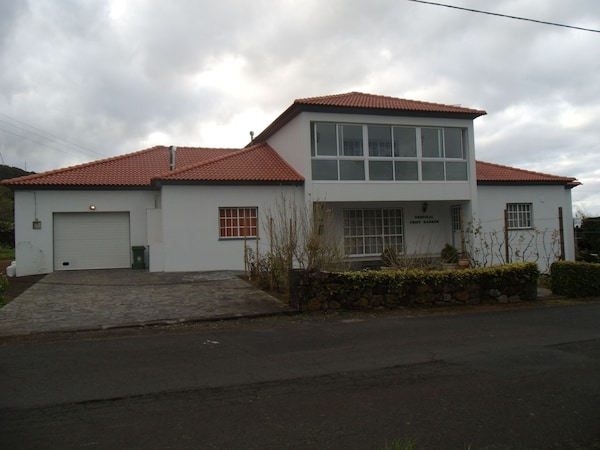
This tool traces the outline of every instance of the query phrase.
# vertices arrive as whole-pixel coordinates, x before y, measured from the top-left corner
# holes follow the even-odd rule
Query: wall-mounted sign
[[[438,224],[440,219],[436,219],[434,216],[430,215],[415,215],[413,219],[411,221],[410,219],[410,224]]]

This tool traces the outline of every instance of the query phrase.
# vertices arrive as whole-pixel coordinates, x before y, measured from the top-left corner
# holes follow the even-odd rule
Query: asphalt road
[[[455,315],[415,316],[394,314],[376,317],[344,315],[328,320],[270,319],[80,335],[37,342],[3,341],[0,346],[0,448],[116,449],[381,449],[394,440],[416,439],[416,449],[554,449],[600,448],[600,303]]]

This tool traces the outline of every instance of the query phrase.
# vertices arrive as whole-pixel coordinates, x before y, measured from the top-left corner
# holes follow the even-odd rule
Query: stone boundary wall
[[[410,280],[400,279],[391,272],[373,272],[370,278],[368,272],[363,272],[358,276],[351,273],[334,273],[314,271],[294,270],[290,272],[289,285],[289,304],[300,311],[365,310],[378,310],[405,307],[421,307],[441,305],[488,304],[501,304],[535,300],[537,296],[537,274],[534,280],[531,276],[518,277],[512,272],[507,276],[489,274],[490,268],[455,271],[457,276],[450,272],[431,272],[418,279],[413,276]],[[487,271],[486,276],[478,276],[477,270]]]

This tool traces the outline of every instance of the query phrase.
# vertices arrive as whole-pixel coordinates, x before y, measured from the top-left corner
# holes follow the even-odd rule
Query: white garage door
[[[125,212],[105,213],[54,213],[54,270],[102,269],[111,268],[126,268],[131,267],[131,261],[129,213]]]

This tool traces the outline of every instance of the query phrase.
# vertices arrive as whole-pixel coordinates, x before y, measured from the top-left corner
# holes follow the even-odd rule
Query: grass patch
[[[1,245],[0,246],[0,260],[14,260],[15,254],[15,249],[7,246]]]

